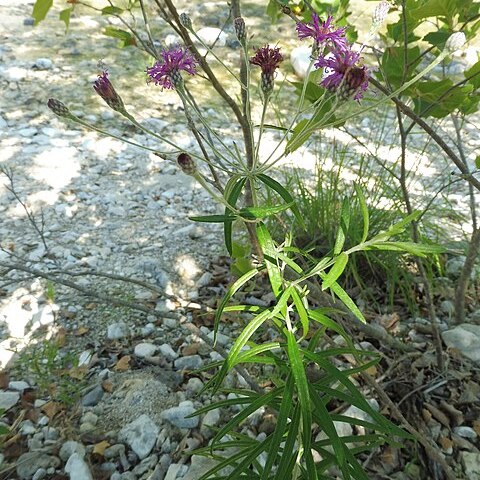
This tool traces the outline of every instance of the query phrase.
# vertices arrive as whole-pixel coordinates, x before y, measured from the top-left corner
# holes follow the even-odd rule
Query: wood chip
[[[75,331],[75,335],[78,336],[82,336],[89,332],[89,328],[82,326]]]
[[[102,382],[102,387],[105,392],[110,393],[113,391],[114,387],[113,383],[111,381],[107,380],[106,380]]]
[[[444,426],[448,428],[450,428],[450,419],[440,410],[436,407],[430,404],[426,403],[425,402],[425,406],[435,419],[439,422]]]
[[[41,411],[46,415],[48,416],[50,420],[54,418],[57,414],[61,412],[64,408],[62,404],[58,402],[52,401],[50,401],[41,407]]]
[[[10,377],[8,373],[4,371],[3,371],[1,372],[0,373],[0,389],[7,389],[9,385],[10,379]]]
[[[110,444],[108,441],[104,440],[94,445],[93,452],[91,453],[96,454],[103,456],[106,449],[107,448],[111,445]]]

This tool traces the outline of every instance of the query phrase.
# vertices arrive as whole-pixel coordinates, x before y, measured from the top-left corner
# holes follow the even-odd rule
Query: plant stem
[[[420,274],[424,288],[427,306],[435,347],[438,369],[444,371],[443,347],[437,322],[437,318],[430,285],[422,259],[415,257],[415,261]],[[397,105],[396,110],[401,142],[400,177],[399,182],[408,216],[414,211],[412,206],[407,184],[406,154],[407,144],[407,134],[405,130],[402,117],[402,112]],[[417,221],[413,220],[411,224],[412,240],[416,243],[420,243],[420,235]]]

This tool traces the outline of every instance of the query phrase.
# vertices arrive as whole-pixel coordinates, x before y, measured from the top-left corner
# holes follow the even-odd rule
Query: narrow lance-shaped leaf
[[[257,226],[257,237],[265,257],[265,262],[274,295],[278,298],[282,287],[282,278],[280,269],[276,262],[276,248],[268,230],[263,222],[260,222]]]
[[[327,275],[323,278],[322,289],[323,290],[330,288],[343,273],[348,262],[349,257],[344,251],[338,256],[336,257],[334,265],[332,266]]]
[[[260,174],[257,178],[283,198],[284,201],[291,205],[290,207],[295,217],[302,229],[306,228],[303,218],[297,205],[293,197],[279,182],[268,176],[264,174]]]
[[[228,302],[233,295],[244,285],[252,278],[258,273],[259,269],[252,269],[237,280],[231,285],[225,294],[215,314],[214,327],[214,345],[216,342],[216,338],[218,331],[219,323],[223,312]]]
[[[246,178],[240,178],[233,186],[229,192],[226,187],[225,193],[227,195],[226,199],[229,205],[235,207],[242,190],[246,182]],[[233,220],[225,220],[224,225],[224,237],[225,243],[227,250],[231,256],[233,255],[232,234]],[[225,211],[225,216],[231,216],[231,212],[226,206]],[[227,187],[229,187],[228,183]]]

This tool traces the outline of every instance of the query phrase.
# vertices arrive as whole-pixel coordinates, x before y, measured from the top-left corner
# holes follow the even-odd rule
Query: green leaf
[[[102,9],[102,15],[119,15],[123,13],[123,9],[120,8],[115,6],[107,6]]]
[[[338,283],[334,282],[330,287],[331,291],[337,295],[338,297],[350,311],[352,313],[363,323],[367,323],[363,315],[356,305],[346,292],[342,288]],[[319,275],[324,281],[326,274],[320,271]]]
[[[480,60],[479,60],[469,69],[464,72],[464,76],[469,79],[468,82],[473,85],[474,89],[476,89],[480,88]]]
[[[284,447],[280,462],[274,480],[292,480],[292,472],[295,465],[296,456],[294,453],[296,446],[296,441],[297,437],[296,433],[299,429],[301,416],[301,409],[298,403],[295,407],[289,428],[289,432],[294,432],[288,435]]]
[[[349,257],[347,253],[343,252],[335,258],[335,262],[331,269],[329,270],[328,274],[324,277],[322,285],[322,290],[326,290],[326,289],[331,287],[341,275],[343,273],[348,262]]]
[[[60,12],[59,15],[60,20],[64,22],[66,27],[66,30],[68,30],[70,22],[71,14],[73,11],[73,7],[71,7],[66,9],[65,9]]]
[[[354,186],[362,214],[363,222],[363,230],[362,237],[360,243],[364,243],[368,237],[369,227],[369,214],[365,198],[361,188],[357,183]]]
[[[282,287],[282,278],[279,266],[277,265],[276,258],[276,248],[268,230],[264,224],[261,221],[257,226],[256,230],[259,243],[265,256],[265,263],[274,295],[278,298]]]
[[[480,155],[478,155],[475,160],[475,165],[477,169],[480,169]]]
[[[339,255],[344,245],[350,222],[351,211],[349,198],[345,197],[342,203],[341,213],[340,218],[340,224],[334,248],[333,255]]]
[[[233,207],[235,207],[242,190],[246,182],[246,178],[241,178],[236,181],[231,186],[227,183],[225,190],[226,199],[227,203]],[[225,243],[227,250],[232,257],[233,255],[232,234],[233,220],[225,220],[224,225],[224,237]],[[230,216],[231,212],[226,206],[225,211],[225,216]]]
[[[438,245],[420,244],[413,242],[381,242],[372,245],[372,248],[381,250],[406,252],[414,255],[423,257],[428,254],[439,254],[445,252],[445,248]]]
[[[294,385],[294,377],[290,373],[286,381],[283,393],[283,396],[279,412],[278,413],[278,418],[268,451],[267,460],[262,474],[262,478],[267,479],[279,453],[281,443],[284,438],[285,433],[288,431],[288,436],[298,436],[292,430],[288,430],[288,422],[294,405],[293,401]],[[282,456],[286,454],[285,449],[282,454]]]
[[[228,302],[233,295],[244,285],[251,279],[256,276],[259,271],[258,269],[252,269],[240,278],[233,283],[228,289],[223,298],[215,314],[214,327],[214,346],[216,343],[216,339],[221,316]]]
[[[308,476],[309,480],[317,480],[317,475],[316,470],[312,460],[311,445],[312,413],[311,408],[308,382],[303,362],[302,355],[292,332],[287,330],[285,334],[287,338],[287,352],[291,368],[292,374],[295,380],[295,385],[301,410],[302,418],[302,447],[304,451],[304,455],[307,466]]]
[[[53,0],[36,0],[36,1],[33,8],[32,15],[35,21],[35,25],[37,25],[40,21],[44,20],[48,12],[52,6],[53,4]]]
[[[198,216],[188,217],[190,220],[198,222],[209,223],[223,223],[226,221],[234,220],[236,217],[232,215],[210,215],[208,216]]]
[[[388,47],[383,54],[381,61],[382,68],[381,69],[382,75],[386,75],[386,80],[391,84],[394,89],[399,88],[403,82],[410,80],[414,76],[415,70],[421,60],[420,53],[420,49],[416,47],[407,50],[407,65],[404,64],[405,59],[403,47]],[[408,67],[408,75],[404,79],[404,70]]]
[[[292,299],[296,308],[296,310],[299,316],[302,327],[303,333],[302,331],[302,336],[304,339],[307,335],[309,330],[309,318],[307,310],[301,298],[299,293],[296,288],[293,288],[292,293]]]
[[[259,219],[274,215],[286,210],[292,207],[293,203],[291,204],[286,204],[278,205],[267,207],[245,207],[240,210],[240,216],[248,220],[252,220]]]
[[[278,182],[272,178],[264,174],[259,174],[257,178],[283,198],[284,201],[291,205],[291,209],[301,228],[305,230],[306,227],[299,209],[292,195]]]
[[[121,43],[119,43],[122,48],[137,45],[136,40],[134,36],[128,32],[111,26],[107,26],[104,31],[104,34],[107,36],[119,39]]]
[[[426,41],[432,45],[438,47],[438,48],[443,50],[444,47],[446,42],[450,36],[451,32],[439,30],[439,31],[429,33],[423,37],[423,40]]]

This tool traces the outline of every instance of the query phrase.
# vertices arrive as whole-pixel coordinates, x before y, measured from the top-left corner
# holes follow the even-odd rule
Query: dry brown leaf
[[[186,345],[182,350],[182,354],[183,356],[187,356],[194,355],[198,353],[200,347],[200,343],[193,343],[189,345]]]
[[[108,380],[106,380],[102,382],[102,387],[105,392],[110,393],[112,392],[114,387],[112,382]]]
[[[373,377],[376,377],[377,373],[377,369],[375,365],[372,365],[372,366],[366,369],[365,372],[366,373]]]
[[[446,437],[440,436],[439,441],[441,445],[444,450],[448,450],[452,448],[453,448],[454,443],[450,438]]]
[[[422,416],[426,423],[427,423],[432,419],[432,415],[426,408],[422,409]]]
[[[111,445],[110,444],[108,441],[104,440],[94,445],[93,452],[91,453],[96,454],[103,456],[106,449],[107,448]]]
[[[82,336],[89,332],[89,328],[88,328],[84,326],[80,327],[75,331],[75,335],[78,336]]]
[[[479,437],[480,435],[480,420],[476,420],[474,421],[473,422],[473,428]]]
[[[122,372],[130,369],[130,362],[131,358],[129,355],[125,355],[119,359],[114,367],[114,370]]]
[[[10,378],[8,373],[4,371],[0,372],[0,389],[7,389],[9,385]]]
[[[58,346],[61,347],[65,346],[67,342],[67,332],[65,328],[64,327],[60,327],[57,332],[55,338],[55,340]]]
[[[67,371],[69,377],[78,380],[84,379],[88,371],[88,367],[84,365],[83,366],[77,367],[73,367]]]
[[[85,308],[88,310],[92,310],[96,308],[97,306],[97,304],[95,303],[90,303],[85,306]]]
[[[41,411],[51,419],[52,419],[60,412],[65,408],[59,402],[51,401],[41,407]]]

